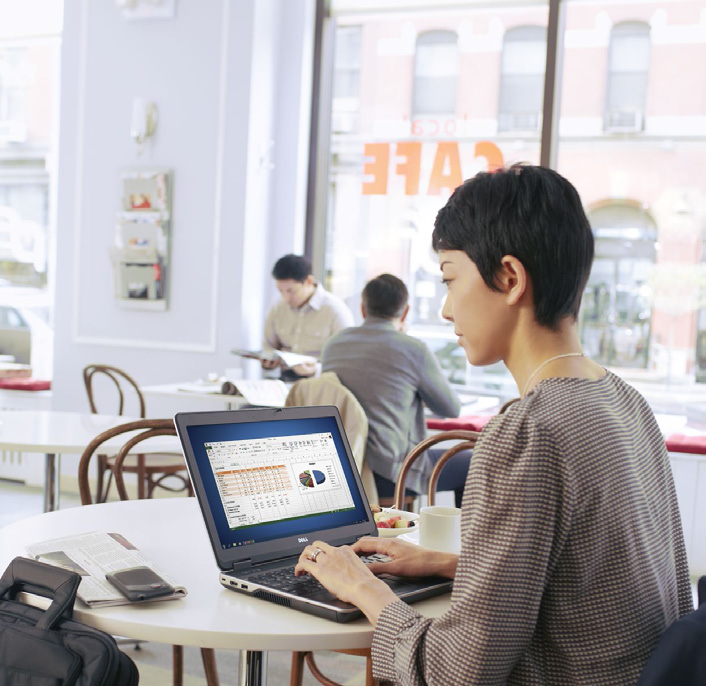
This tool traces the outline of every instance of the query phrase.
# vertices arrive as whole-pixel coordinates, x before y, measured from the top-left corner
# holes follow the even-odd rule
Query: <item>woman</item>
[[[458,187],[436,219],[433,240],[448,293],[442,314],[451,322],[471,365],[487,365],[502,360],[515,379],[522,399],[486,425],[477,443],[468,473],[462,511],[462,547],[460,555],[436,553],[391,539],[363,539],[351,548],[334,548],[318,541],[303,551],[296,572],[312,574],[340,598],[358,605],[375,627],[372,651],[375,676],[404,684],[633,684],[663,629],[693,607],[678,508],[665,445],[653,415],[642,396],[582,353],[577,331],[578,310],[593,258],[593,236],[575,188],[557,173],[540,167],[516,166],[490,174],[482,173]],[[440,619],[428,620],[397,599],[374,574],[384,571],[402,575],[441,574],[455,579],[450,608]],[[366,567],[357,557],[374,551],[388,554],[393,561]]]

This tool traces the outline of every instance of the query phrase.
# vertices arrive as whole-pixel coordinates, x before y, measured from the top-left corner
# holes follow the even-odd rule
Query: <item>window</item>
[[[586,351],[635,385],[654,403],[662,407],[706,397],[706,178],[706,103],[701,85],[706,82],[706,45],[702,0],[564,0],[565,22],[559,41],[560,96],[556,150],[556,169],[577,187],[596,234],[596,257],[581,310],[579,328]],[[539,162],[544,76],[548,14],[546,2],[481,2],[442,7],[417,2],[409,12],[390,0],[368,3],[357,15],[352,0],[331,0],[336,31],[352,25],[361,28],[359,128],[355,135],[331,134],[327,169],[326,224],[320,227],[323,247],[313,259],[327,286],[357,310],[364,282],[386,270],[405,280],[410,292],[410,331],[430,344],[451,379],[475,390],[511,397],[518,389],[503,366],[470,369],[439,313],[443,296],[436,257],[428,246],[435,215],[457,183],[496,163]],[[649,98],[649,136],[629,135],[644,129]]]
[[[583,298],[580,325],[580,336],[587,354],[601,364],[628,368],[647,368],[650,343],[652,311],[652,289],[650,285],[656,258],[657,227],[651,215],[637,203],[615,202],[607,201],[588,213],[595,238],[595,259]]]
[[[335,49],[328,56],[333,73],[332,101],[321,105],[329,107],[334,123],[344,101],[355,102],[356,127],[332,124],[322,187],[326,189],[324,217],[314,241],[313,265],[326,287],[347,302],[354,313],[359,313],[361,292],[366,281],[386,271],[404,279],[410,293],[410,332],[422,338],[435,351],[447,376],[455,383],[466,384],[470,372],[462,350],[457,345],[450,326],[440,316],[445,290],[440,279],[438,261],[429,244],[435,215],[454,189],[478,171],[517,161],[539,162],[539,129],[517,141],[497,137],[498,86],[504,34],[517,26],[546,27],[548,10],[545,0],[506,3],[498,23],[494,4],[440,9],[430,5],[421,12],[393,7],[381,0],[358,11],[359,3],[347,2],[340,14],[336,14],[337,1],[331,5]],[[541,84],[544,65],[540,60],[538,80]]]
[[[643,130],[650,59],[650,28],[645,22],[626,22],[615,25],[612,31],[609,50],[604,127],[605,131],[620,132],[635,132]]]
[[[39,378],[52,378],[52,334],[50,324],[50,270],[49,247],[52,243],[53,209],[51,202],[52,195],[57,107],[55,96],[59,90],[57,83],[63,4],[54,0],[27,0],[21,3],[0,3],[0,25],[3,29],[0,39],[0,305],[6,314],[8,327],[0,332],[0,354],[12,355],[17,362],[31,363],[33,375]]]
[[[414,80],[412,113],[413,117],[428,115],[454,115],[456,110],[459,64],[459,55],[456,32],[437,29],[420,34],[417,39],[414,63]]]
[[[336,32],[336,40],[334,62],[334,70],[332,116],[332,128],[334,132],[348,132],[356,130],[358,125],[357,118],[359,107],[360,68],[361,52],[361,26],[345,26]]]
[[[540,130],[543,99],[544,76],[546,56],[546,28],[537,26],[524,26],[508,30],[505,35],[502,55],[498,123],[498,132],[525,131],[536,132]]]

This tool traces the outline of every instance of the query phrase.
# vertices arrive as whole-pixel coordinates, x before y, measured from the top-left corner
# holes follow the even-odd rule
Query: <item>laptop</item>
[[[339,600],[310,576],[294,577],[293,570],[303,548],[317,539],[335,546],[351,544],[363,536],[377,536],[377,529],[336,407],[321,406],[178,413],[175,417],[175,425],[182,444],[188,468],[220,572],[219,579],[225,588],[340,622],[352,620],[363,614],[353,605]],[[449,579],[434,577],[412,579],[382,575],[383,579],[398,596],[408,603],[449,591],[452,583]]]

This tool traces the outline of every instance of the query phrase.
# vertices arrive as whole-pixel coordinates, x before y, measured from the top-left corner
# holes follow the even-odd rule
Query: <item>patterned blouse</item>
[[[666,447],[650,408],[637,392],[609,371],[600,381],[556,377],[540,382],[528,396],[488,423],[475,448],[467,479],[462,514],[462,544],[449,611],[438,619],[427,619],[399,600],[383,610],[374,635],[372,650],[375,677],[403,684],[476,685],[633,685],[663,629],[693,607],[681,522]]]

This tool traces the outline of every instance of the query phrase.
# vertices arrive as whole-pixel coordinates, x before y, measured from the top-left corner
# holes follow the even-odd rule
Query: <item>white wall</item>
[[[66,0],[62,56],[57,235],[53,409],[58,410],[88,410],[80,372],[87,363],[108,363],[124,368],[142,384],[194,379],[235,365],[230,348],[260,344],[265,308],[275,295],[269,272],[278,255],[303,249],[303,223],[314,9],[312,0],[179,0],[174,19],[128,21],[113,1]],[[121,170],[165,166],[173,171],[172,236],[168,311],[149,312],[121,309],[115,299],[108,249],[113,244]],[[156,103],[160,113],[156,135],[140,158],[129,135],[132,98],[138,95]]]

